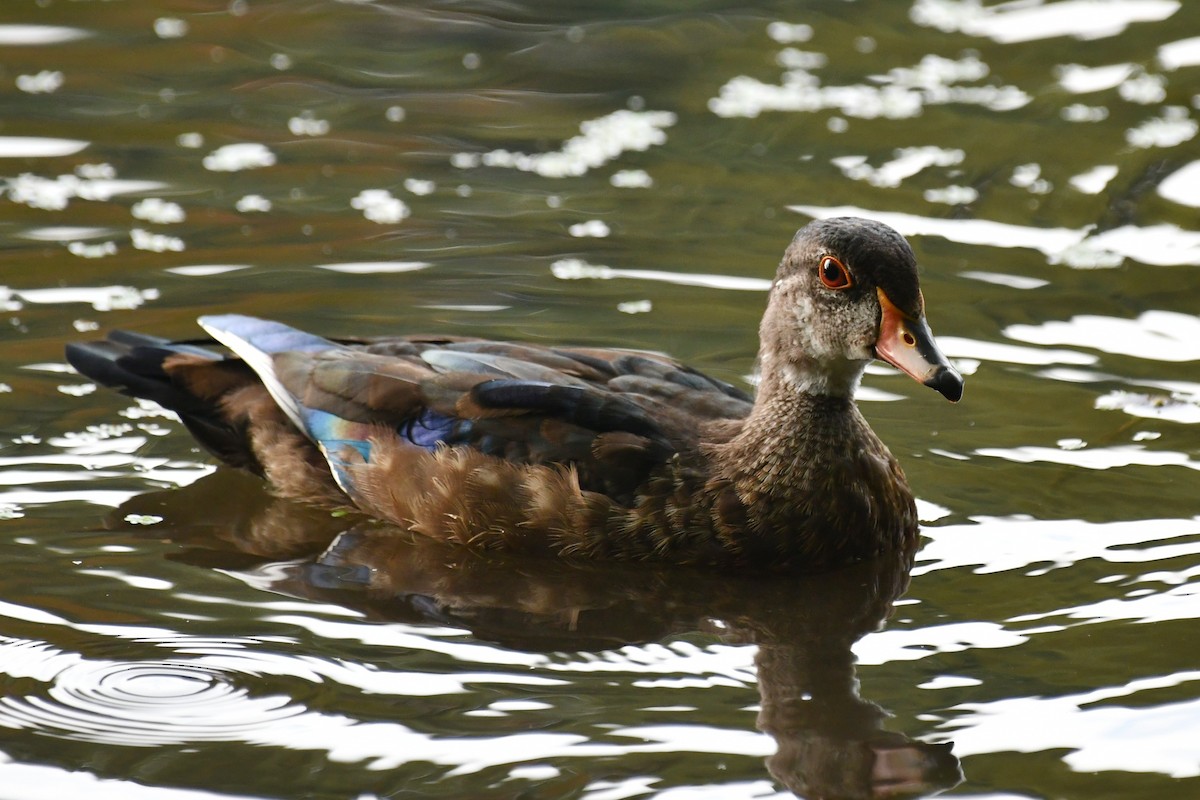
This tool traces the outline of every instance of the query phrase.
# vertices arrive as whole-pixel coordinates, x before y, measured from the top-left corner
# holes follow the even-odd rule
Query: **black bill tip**
[[[923,382],[925,386],[935,389],[947,399],[952,402],[958,402],[963,395],[964,383],[962,376],[952,366],[942,365],[928,378]]]

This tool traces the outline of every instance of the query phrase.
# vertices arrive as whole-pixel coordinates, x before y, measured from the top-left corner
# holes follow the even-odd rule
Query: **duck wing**
[[[463,447],[519,465],[570,465],[578,474],[580,487],[628,504],[651,471],[677,453],[695,448],[704,421],[745,417],[752,401],[741,391],[660,356],[630,351],[591,349],[555,349],[480,340],[415,338],[380,340],[352,344],[332,341],[277,323],[236,315],[203,317],[200,325],[253,369],[280,411],[320,449],[341,488],[354,497],[353,475],[346,465],[372,461],[380,432],[389,431],[403,443],[430,451],[443,447]]]

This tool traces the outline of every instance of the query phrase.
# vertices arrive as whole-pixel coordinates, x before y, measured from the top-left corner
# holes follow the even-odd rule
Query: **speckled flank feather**
[[[230,355],[134,333],[115,332],[106,341],[69,345],[67,358],[84,375],[175,410],[200,443],[221,460],[263,475],[279,496],[321,506],[350,509],[463,547],[585,557],[795,570],[817,569],[914,548],[918,528],[914,502],[901,468],[859,413],[852,396],[867,362],[878,354],[886,314],[890,354],[920,333],[920,354],[895,357],[914,376],[956,401],[962,381],[937,350],[925,322],[913,254],[899,234],[874,222],[844,219],[819,222],[802,229],[783,257],[760,329],[759,382],[756,398],[659,354],[596,348],[557,348],[448,337],[417,337],[335,342],[276,323],[233,315],[206,317],[202,324],[234,353]],[[831,281],[821,269],[833,257],[845,279]]]
[[[668,553],[685,562],[714,561],[712,547],[684,547],[688,532],[698,533],[691,516],[680,511],[696,507],[690,490],[670,497],[658,491],[648,492],[632,509],[600,493],[582,490],[576,470],[568,465],[519,465],[464,448],[439,447],[431,451],[410,445],[389,431],[378,430],[372,438],[372,459],[349,468],[353,476],[352,500],[360,510],[434,538],[450,540],[480,550],[498,549],[550,553],[566,556],[605,557],[632,560],[659,558]],[[670,484],[695,489],[685,481],[672,481],[668,473],[651,482],[665,488]]]
[[[392,521],[430,537],[450,540],[477,549],[508,549],[550,552],[584,521],[587,502],[571,467],[518,465],[465,448],[436,447],[432,452],[403,442],[391,432],[380,430],[372,438],[372,460],[349,468],[353,478],[352,498],[359,508],[376,517]]]

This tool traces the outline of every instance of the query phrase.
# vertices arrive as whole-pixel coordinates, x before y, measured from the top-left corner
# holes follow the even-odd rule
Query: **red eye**
[[[852,285],[852,278],[847,268],[837,259],[831,256],[826,256],[821,259],[818,269],[819,276],[823,284],[829,289],[845,289]]]

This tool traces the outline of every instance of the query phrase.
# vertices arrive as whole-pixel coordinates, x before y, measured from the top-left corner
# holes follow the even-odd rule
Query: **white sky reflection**
[[[768,279],[720,275],[669,272],[655,270],[621,269],[600,265],[594,265],[577,258],[567,258],[554,262],[551,267],[552,275],[561,280],[576,280],[585,279],[608,280],[618,278],[657,281],[680,285],[732,290],[766,291],[770,289],[772,281]]]
[[[1185,67],[1200,65],[1200,37],[1192,37],[1162,45],[1158,51],[1158,60],[1164,69],[1171,71]]]
[[[50,766],[16,763],[6,754],[0,751],[0,765],[6,790],[22,800],[57,800],[68,797],[86,797],[90,800],[254,800],[256,796],[190,789],[171,788],[160,785],[149,786],[130,781],[100,778],[86,771],[76,768],[65,770]]]
[[[91,37],[92,33],[83,29],[63,26],[28,24],[1,24],[0,29],[0,46],[40,46],[65,43]]]
[[[1074,94],[1083,94],[1107,90],[1117,87],[1134,73],[1137,68],[1132,64],[1123,63],[1096,67],[1091,67],[1075,64],[1062,65],[1056,70],[1060,86],[1065,90]]]
[[[1004,329],[1003,334],[1015,340],[1042,345],[1068,345],[1158,362],[1184,362],[1200,360],[1200,318],[1189,314],[1159,310],[1145,311],[1134,320],[1095,315],[1080,315],[1065,321],[1052,320],[1037,325],[1017,324]]]
[[[54,157],[76,154],[90,145],[88,141],[43,137],[0,136],[0,158],[21,158]]]
[[[1007,44],[1062,37],[1090,40],[1120,35],[1133,23],[1165,20],[1180,8],[1179,0],[1061,0],[1057,2],[1009,2],[985,7],[977,0],[916,0],[910,13],[913,22],[948,32],[960,31],[969,35],[989,38],[1000,43]]]
[[[1173,202],[1193,207],[1200,207],[1200,161],[1193,161],[1168,176],[1157,186],[1157,193],[1162,197]]]
[[[1037,520],[1024,517],[973,517],[969,524],[923,528],[923,532],[930,540],[919,553],[913,575],[917,576],[940,570],[971,567],[974,573],[983,574],[1034,568],[1039,572],[1066,567],[1087,559],[1097,559],[1116,564],[1143,563],[1181,556],[1200,555],[1200,517],[1189,519],[1151,519],[1098,523],[1079,520]]]
[[[515,169],[551,178],[561,178],[582,175],[617,158],[625,152],[638,152],[666,143],[665,129],[676,124],[677,118],[673,112],[620,110],[610,114],[580,123],[580,134],[565,141],[558,151],[530,154],[499,149],[483,154],[457,153],[451,161],[454,166],[465,169],[482,166]]]
[[[979,219],[939,219],[898,212],[879,211],[850,206],[826,207],[794,204],[788,209],[816,219],[844,216],[865,216],[885,223],[907,236],[939,236],[957,243],[1001,248],[1024,247],[1044,252],[1051,264],[1061,263],[1076,268],[1093,268],[1099,266],[1118,266],[1122,257],[1157,266],[1200,265],[1200,232],[1184,230],[1173,224],[1161,224],[1144,227],[1128,225],[1091,235],[1091,225],[1081,229],[1032,227]]]
[[[1062,759],[1071,769],[1081,772],[1121,771],[1134,772],[1157,772],[1177,778],[1200,777],[1200,760],[1196,755],[1196,742],[1200,740],[1200,699],[1145,706],[1138,693],[1200,681],[1200,672],[1186,672],[1136,680],[1123,687],[1107,687],[1083,693],[1056,697],[1018,697],[956,706],[953,710],[965,713],[941,725],[954,742],[954,753],[960,757],[985,753],[1010,752],[1028,753],[1060,749],[1071,750]]]

